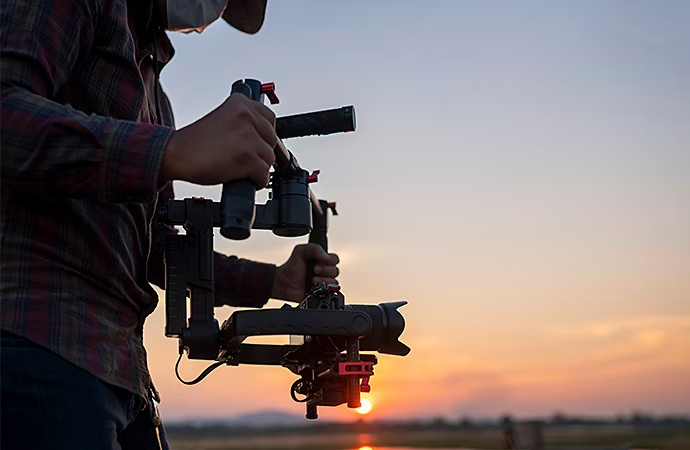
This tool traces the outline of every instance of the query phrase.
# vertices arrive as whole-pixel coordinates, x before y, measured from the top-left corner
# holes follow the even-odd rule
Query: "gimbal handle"
[[[351,105],[335,109],[318,111],[276,118],[276,133],[279,139],[274,149],[276,161],[273,167],[284,175],[294,176],[303,171],[294,156],[285,146],[281,139],[313,135],[322,135],[351,132],[356,128],[355,108]],[[250,236],[256,216],[255,197],[257,186],[250,178],[223,183],[221,202],[222,223],[219,230],[223,237],[233,240],[244,240]],[[244,79],[232,83],[231,94],[240,93],[255,101],[263,102],[264,95],[268,97],[273,105],[278,103],[274,83],[263,83],[254,79]],[[306,235],[309,230],[303,227],[291,228],[284,228],[276,231],[284,236],[293,237]],[[312,209],[321,207],[310,188],[308,194],[313,204]]]
[[[250,235],[255,216],[255,198],[257,186],[253,180],[247,179],[233,181],[224,183],[222,188],[221,205],[222,222],[220,232],[222,236],[234,240],[246,240]],[[231,93],[240,93],[256,101],[261,101],[262,95],[262,84],[257,79],[237,80],[232,86]]]
[[[318,203],[312,202],[312,231],[310,232],[308,242],[319,244],[328,254],[328,239],[327,235],[328,227],[328,211],[331,210],[335,216],[337,212],[335,208],[336,204],[323,200],[318,200]],[[314,265],[310,264],[307,270],[307,274],[305,282],[305,291],[309,292],[313,286],[312,280],[315,275],[314,269]]]

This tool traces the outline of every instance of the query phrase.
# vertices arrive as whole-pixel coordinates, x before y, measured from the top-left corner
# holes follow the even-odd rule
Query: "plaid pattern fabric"
[[[3,0],[0,7],[1,77],[1,204],[0,327],[49,349],[106,382],[145,396],[151,385],[142,335],[144,321],[160,301],[150,283],[164,288],[163,244],[165,236],[176,231],[155,222],[155,204],[175,196],[171,184],[159,186],[158,172],[165,147],[174,127],[170,105],[158,84],[153,55],[157,57],[161,69],[175,54],[164,32],[153,29],[152,1],[102,0]],[[276,266],[215,254],[217,305],[262,307],[269,298]],[[161,104],[156,108],[155,89]]]

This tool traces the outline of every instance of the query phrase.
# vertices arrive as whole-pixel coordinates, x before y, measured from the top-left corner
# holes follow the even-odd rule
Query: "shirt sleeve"
[[[99,15],[100,2],[83,0],[3,0],[0,11],[1,75],[1,104],[0,131],[2,138],[0,173],[2,188],[43,195],[57,195],[78,198],[90,197],[109,202],[126,202],[149,203],[155,200],[158,190],[158,174],[165,147],[174,129],[170,127],[120,120],[82,112],[53,100],[84,53],[90,51]]]
[[[233,306],[262,308],[269,299],[271,294],[275,274],[276,266],[272,264],[257,262],[232,256],[227,256],[216,252],[214,261],[215,267],[215,306],[222,306],[226,305]]]
[[[216,307],[226,306],[262,308],[271,296],[276,267],[274,264],[262,263],[214,252],[214,298]],[[164,258],[165,238],[170,235],[177,234],[175,227],[159,223],[154,215],[152,226],[152,244],[149,256],[148,271],[149,281],[160,288],[165,290],[165,263]],[[168,183],[160,192],[158,200],[159,206],[174,198],[174,191],[172,183]]]

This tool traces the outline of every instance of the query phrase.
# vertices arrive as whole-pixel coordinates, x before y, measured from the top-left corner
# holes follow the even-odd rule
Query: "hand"
[[[312,284],[323,280],[326,284],[337,283],[336,279],[340,270],[335,266],[340,262],[337,254],[329,254],[318,244],[310,243],[296,246],[287,262],[277,268],[274,281],[271,297],[276,299],[297,302],[302,302],[306,293],[305,288],[308,265],[315,264],[314,268],[315,276],[311,279]]]
[[[216,109],[199,120],[173,133],[165,150],[159,176],[161,185],[174,180],[179,180],[201,185],[213,185],[235,180],[249,178],[255,181],[258,189],[266,187],[269,181],[269,169],[275,161],[274,148],[278,141],[275,129],[276,116],[268,107],[241,94],[235,93]]]

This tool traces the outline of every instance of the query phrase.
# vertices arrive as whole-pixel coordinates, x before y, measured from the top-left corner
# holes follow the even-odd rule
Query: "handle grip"
[[[221,223],[220,232],[223,237],[233,240],[244,240],[250,236],[256,213],[255,198],[257,187],[254,181],[248,178],[240,180],[223,183],[221,201]],[[236,81],[232,86],[231,93],[240,93],[256,101],[262,101],[261,81],[250,79]]]
[[[314,135],[324,135],[354,131],[356,127],[356,120],[354,106],[350,105],[341,108],[325,110],[288,116],[279,117],[276,121],[276,133],[280,139],[284,139],[309,136]]]

